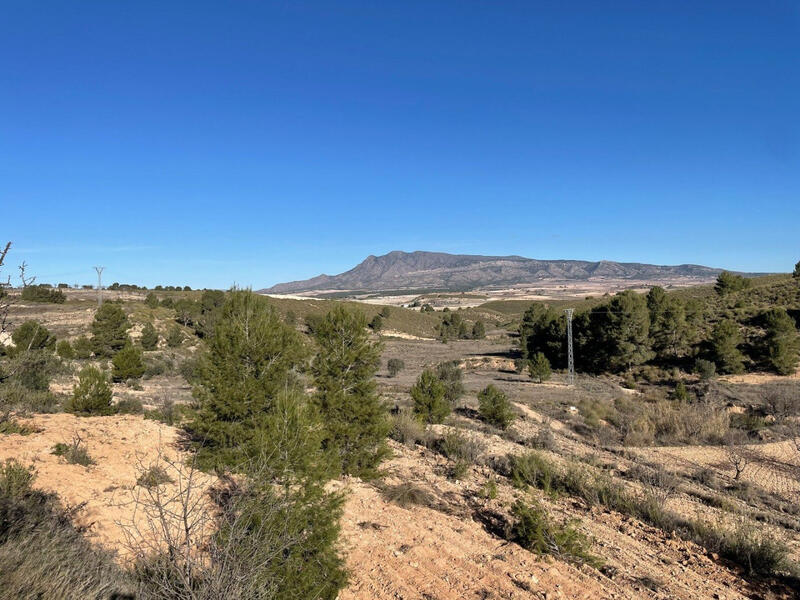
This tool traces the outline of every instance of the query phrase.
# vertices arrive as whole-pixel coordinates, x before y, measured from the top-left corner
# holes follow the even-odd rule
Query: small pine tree
[[[749,288],[751,284],[750,280],[738,275],[725,271],[720,273],[715,284],[715,291],[721,296],[725,296],[732,293]]]
[[[455,406],[457,402],[465,393],[465,388],[463,382],[463,372],[459,365],[458,361],[446,361],[436,366],[436,375],[445,387],[445,399],[451,406]]]
[[[391,428],[386,408],[380,400],[374,379],[380,365],[381,344],[372,342],[366,328],[366,318],[363,313],[338,307],[326,315],[313,333],[319,350],[312,364],[311,371],[316,392],[314,398],[329,434],[326,444],[337,453],[343,473],[364,477],[373,475],[376,468],[389,452],[385,440]]]
[[[495,386],[490,384],[478,394],[479,408],[479,413],[484,420],[493,425],[502,429],[506,429],[514,419],[515,415],[512,409],[511,404],[504,392]]]
[[[113,381],[118,382],[126,381],[132,379],[138,379],[142,377],[145,371],[145,367],[142,357],[141,351],[129,343],[123,349],[116,353],[112,359],[112,377]]]
[[[712,351],[717,368],[721,373],[740,373],[744,371],[743,361],[744,357],[738,347],[741,343],[742,339],[738,324],[734,321],[730,319],[723,319],[716,324],[712,332],[711,343]]]
[[[383,326],[383,318],[379,315],[375,315],[371,321],[370,320],[369,327],[376,333],[380,332]]]
[[[95,367],[87,366],[79,374],[79,382],[74,388],[71,396],[65,404],[65,411],[73,413],[87,415],[98,415],[111,414],[113,411],[111,406],[112,390],[104,373]]]
[[[713,379],[716,374],[716,366],[714,362],[703,359],[697,359],[694,368],[694,372],[697,373],[702,381],[707,381]]]
[[[395,358],[392,358],[387,361],[387,367],[388,373],[391,378],[395,377],[405,368],[405,364],[403,360]]]
[[[800,279],[800,261],[798,261],[795,265],[794,269],[793,274],[792,273],[793,278]]]
[[[159,300],[155,293],[149,292],[146,297],[144,302],[147,307],[154,309],[159,306]]]
[[[294,370],[303,364],[306,352],[301,336],[296,330],[286,325],[265,298],[248,291],[235,291],[228,294],[205,351],[201,356],[194,381],[196,399],[198,406],[194,420],[186,426],[196,442],[199,465],[209,468],[235,466],[257,455],[260,451],[255,438],[264,417],[270,413],[278,392],[294,387],[296,380]]]
[[[485,326],[483,322],[479,320],[473,324],[472,333],[472,339],[484,339],[486,334],[485,330]]]
[[[56,339],[49,331],[46,327],[34,320],[29,320],[24,322],[14,330],[12,337],[17,352],[22,352],[30,350],[42,350],[46,349],[51,350],[55,347]]]
[[[793,320],[783,308],[776,308],[768,312],[766,316],[766,324],[767,328],[766,343],[768,358],[770,365],[778,374],[787,375],[794,373],[797,365],[799,344],[798,333]]]
[[[451,406],[445,397],[446,391],[445,386],[433,370],[425,369],[420,375],[410,392],[413,400],[413,409],[416,415],[426,423],[441,423],[450,414]]]
[[[75,340],[72,345],[76,358],[81,359],[87,359],[91,357],[92,353],[92,343],[86,336],[81,336]]]
[[[389,318],[391,313],[391,311],[389,307],[383,307],[380,312],[379,314],[385,319]]]
[[[179,326],[173,325],[169,330],[166,339],[167,346],[172,348],[181,346],[184,336]]]
[[[549,361],[545,355],[541,352],[537,352],[529,361],[528,370],[530,377],[541,383],[547,380],[551,377],[551,366]]]
[[[683,381],[679,381],[676,385],[673,392],[673,398],[678,401],[683,402],[687,401],[689,397],[687,388]]]
[[[92,350],[97,357],[110,357],[123,348],[128,340],[127,333],[130,325],[124,312],[118,304],[108,302],[102,305],[97,311],[91,327],[92,333]]]
[[[140,341],[141,345],[144,350],[151,351],[157,349],[159,338],[158,334],[152,323],[147,323],[142,330]]]
[[[75,352],[72,346],[69,341],[65,340],[60,340],[56,345],[56,352],[59,357],[65,360],[71,360],[75,358]]]

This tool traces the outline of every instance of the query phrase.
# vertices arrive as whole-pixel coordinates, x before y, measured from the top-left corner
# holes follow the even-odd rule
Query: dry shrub
[[[409,447],[413,447],[419,443],[425,444],[428,436],[424,425],[414,414],[411,410],[403,409],[392,416],[392,429],[390,434],[393,439]]]

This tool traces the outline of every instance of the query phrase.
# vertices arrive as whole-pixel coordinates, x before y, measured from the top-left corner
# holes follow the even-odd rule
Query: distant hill
[[[605,261],[594,262],[574,260],[539,260],[516,256],[496,256],[462,255],[420,251],[412,252],[394,251],[382,256],[370,256],[354,268],[338,275],[322,275],[306,280],[278,284],[260,291],[264,293],[289,294],[326,290],[362,292],[421,290],[467,291],[486,287],[535,285],[539,282],[559,280],[625,279],[646,281],[676,279],[707,281],[720,273],[721,269],[689,264],[671,266]]]

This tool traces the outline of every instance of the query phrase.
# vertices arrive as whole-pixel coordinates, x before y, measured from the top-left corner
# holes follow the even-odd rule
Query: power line
[[[96,270],[98,277],[98,307],[102,306],[102,273],[105,267],[101,266],[95,266],[94,269]]]

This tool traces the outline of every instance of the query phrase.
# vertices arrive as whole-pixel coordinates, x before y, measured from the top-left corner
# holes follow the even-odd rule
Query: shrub
[[[91,342],[86,336],[81,336],[75,340],[72,345],[76,358],[81,359],[87,359],[91,357],[92,353],[92,346]]]
[[[143,349],[149,351],[155,350],[157,348],[159,339],[158,333],[152,323],[147,323],[144,327],[141,334],[140,342]]]
[[[50,350],[31,350],[18,353],[11,361],[9,370],[11,374],[9,378],[10,382],[30,391],[48,392],[51,379],[62,369],[60,363]]]
[[[28,435],[35,432],[36,430],[28,425],[22,424],[7,412],[0,413],[0,434],[9,434]]]
[[[462,397],[465,391],[463,380],[463,372],[459,366],[458,361],[449,361],[438,364],[436,370],[436,375],[445,387],[445,399],[451,406],[455,406],[456,402]]]
[[[166,338],[166,342],[168,347],[173,348],[181,346],[183,342],[184,336],[179,326],[173,324],[170,328]]]
[[[0,588],[3,592],[3,597],[30,600],[45,598],[133,598],[132,585],[123,571],[116,566],[110,554],[95,548],[72,523],[70,517],[71,512],[63,508],[55,495],[32,489],[31,485],[35,475],[32,471],[12,461],[0,468],[0,575]]]
[[[97,368],[89,366],[80,371],[78,384],[74,387],[72,395],[65,405],[65,411],[85,415],[107,415],[113,412],[111,407],[112,391],[105,374]]]
[[[56,338],[49,331],[46,327],[34,320],[29,320],[24,322],[13,331],[12,338],[17,353],[33,350],[53,349],[56,342]]]
[[[555,466],[541,454],[537,452],[529,452],[525,454],[510,457],[511,478],[514,485],[521,488],[532,486],[542,490],[546,493],[551,494],[557,491],[555,485],[557,478],[557,474]]]
[[[444,456],[457,462],[462,462],[468,465],[472,465],[476,463],[481,455],[485,450],[485,445],[479,437],[467,434],[462,428],[450,428],[444,435],[439,445],[440,450]]]
[[[434,507],[436,503],[435,498],[426,490],[413,483],[404,483],[394,486],[388,487],[383,490],[383,495],[387,500],[405,508],[412,505],[417,505],[427,507]]]
[[[403,360],[395,358],[390,358],[387,363],[387,368],[389,377],[395,377],[405,368],[405,364]]]
[[[52,303],[61,304],[65,302],[66,298],[65,294],[59,290],[54,290],[38,285],[29,285],[24,287],[20,298],[25,301],[41,303]]]
[[[482,418],[488,423],[505,430],[515,418],[515,414],[512,409],[511,404],[504,392],[490,384],[478,394],[479,408],[479,412]]]
[[[724,373],[740,373],[744,371],[743,361],[744,357],[738,347],[741,343],[742,339],[738,324],[734,321],[730,319],[723,319],[716,324],[712,332],[711,343],[712,350],[717,368]]]
[[[703,359],[697,359],[694,368],[694,372],[699,375],[701,380],[706,381],[713,379],[716,374],[716,365],[711,361]]]
[[[375,315],[371,321],[370,320],[369,327],[376,333],[381,331],[383,327],[383,318],[379,315]]]
[[[141,414],[145,411],[141,400],[134,398],[122,398],[114,406],[114,411],[118,414]]]
[[[58,443],[52,448],[51,454],[62,457],[70,464],[76,464],[84,466],[89,466],[95,463],[89,454],[85,444],[79,436],[75,436],[70,444]]]
[[[72,346],[68,340],[62,340],[57,343],[56,348],[56,354],[61,358],[65,360],[71,360],[75,358],[75,352]]]
[[[162,299],[161,298],[160,304],[162,307],[169,308],[174,308],[174,300],[170,297],[166,297]]]
[[[586,564],[598,568],[603,564],[601,560],[590,553],[591,542],[585,535],[578,531],[573,523],[558,524],[553,522],[542,506],[538,503],[526,504],[518,500],[512,507],[512,514],[515,519],[511,529],[511,536],[514,541],[524,548],[539,555],[554,555],[564,560],[580,564]]]
[[[144,299],[144,304],[153,310],[159,306],[159,302],[158,298],[155,293],[149,292],[146,296],[145,301]]]
[[[100,357],[110,357],[123,348],[128,341],[127,331],[130,325],[122,308],[116,303],[106,302],[98,309],[91,325],[92,335],[91,343],[94,354]]]
[[[443,383],[431,369],[425,369],[419,376],[410,393],[413,400],[413,410],[425,423],[440,423],[450,414],[451,406],[445,397],[446,389]]]
[[[673,391],[672,395],[675,400],[684,402],[688,400],[689,395],[685,384],[680,380],[676,385]]]
[[[800,342],[794,322],[784,308],[775,308],[768,312],[765,319],[767,331],[766,338],[766,344],[769,364],[779,375],[788,375],[794,373],[797,365]]]
[[[123,349],[116,353],[112,359],[112,379],[116,382],[121,382],[133,379],[139,379],[144,375],[145,369],[141,352],[131,344],[127,344]]]
[[[550,363],[546,356],[541,352],[537,352],[529,361],[528,368],[529,374],[531,378],[536,380],[540,383],[549,379],[551,375],[551,368]]]
[[[719,275],[715,285],[715,290],[721,297],[750,287],[751,282],[743,277],[726,271],[724,271]]]
[[[411,448],[418,443],[426,441],[427,435],[424,427],[417,417],[410,410],[401,410],[392,416],[392,429],[390,434],[393,439]]]
[[[473,324],[472,333],[472,339],[484,339],[486,335],[484,322],[479,320]]]
[[[166,484],[175,483],[169,475],[163,466],[157,465],[152,465],[139,475],[136,481],[136,485],[148,488],[152,488]]]

